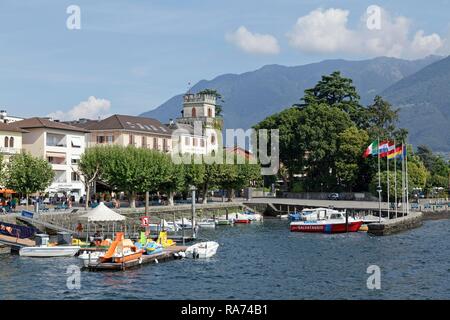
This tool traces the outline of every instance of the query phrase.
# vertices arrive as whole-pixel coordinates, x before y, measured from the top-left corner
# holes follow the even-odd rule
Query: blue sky
[[[373,1],[353,0],[347,1],[281,0],[277,1],[257,0],[196,0],[86,1],[76,0],[32,1],[0,0],[0,106],[6,108],[10,114],[28,117],[52,114],[66,119],[81,116],[95,116],[115,113],[138,114],[156,107],[174,95],[187,91],[189,81],[193,84],[203,79],[211,79],[223,73],[240,73],[256,69],[267,64],[298,65],[332,58],[363,59],[379,55],[388,55],[411,59],[431,54],[448,54],[450,34],[450,0],[420,1]],[[364,29],[363,17],[368,6],[376,4],[383,9],[383,28],[375,36]],[[67,7],[73,4],[81,8],[81,30],[66,29]],[[376,48],[369,48],[369,44],[378,43]],[[368,38],[376,41],[367,42]]]

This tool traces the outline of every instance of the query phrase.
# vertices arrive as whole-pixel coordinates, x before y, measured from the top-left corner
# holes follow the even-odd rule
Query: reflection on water
[[[123,272],[81,272],[81,290],[69,290],[66,285],[67,277],[66,270],[70,264],[81,265],[76,258],[60,258],[38,259],[7,255],[0,257],[0,299],[358,299],[435,298],[450,299],[450,266],[448,258],[450,253],[450,220],[427,222],[422,228],[389,237],[371,237],[364,233],[328,235],[293,233],[289,232],[287,221],[267,220],[263,223],[230,227],[225,226],[203,232],[200,236],[206,239],[218,241],[220,245],[217,255],[211,260],[177,260],[143,267]],[[366,286],[368,265],[377,264],[381,269],[381,290],[370,291]]]

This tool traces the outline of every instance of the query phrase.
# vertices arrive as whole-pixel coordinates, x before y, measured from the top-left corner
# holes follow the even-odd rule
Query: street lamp
[[[377,189],[376,191],[378,192],[379,202],[379,221],[381,224],[381,195],[382,189],[380,184],[379,186],[378,184]]]
[[[192,194],[192,220],[191,218],[192,224],[192,235],[195,239],[195,206],[196,192],[197,188],[193,185],[192,184],[189,188]]]

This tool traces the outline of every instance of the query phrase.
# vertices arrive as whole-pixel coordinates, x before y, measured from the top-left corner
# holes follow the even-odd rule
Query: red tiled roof
[[[39,118],[35,117],[35,118],[26,119],[24,120],[11,123],[9,124],[12,126],[23,129],[40,128],[46,128],[55,129],[87,133],[90,132],[85,129],[66,124],[61,122],[55,121],[50,120],[45,118]]]

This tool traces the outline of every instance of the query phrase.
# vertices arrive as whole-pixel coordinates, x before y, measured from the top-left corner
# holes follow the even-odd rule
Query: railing
[[[20,153],[21,149],[17,148],[4,147],[0,147],[0,153],[3,154],[16,154]]]

